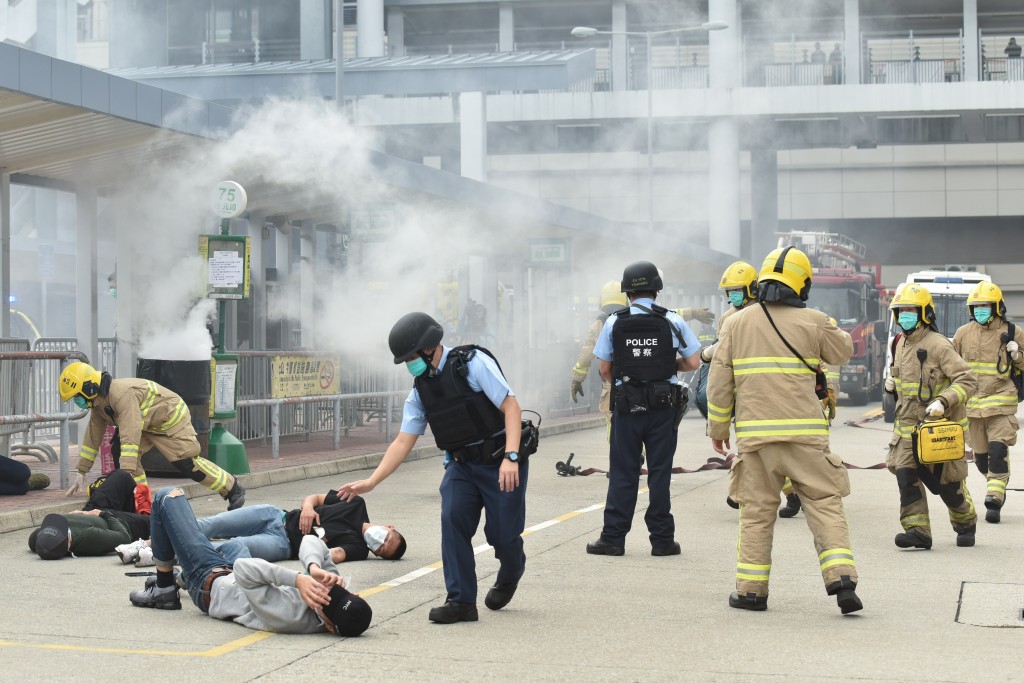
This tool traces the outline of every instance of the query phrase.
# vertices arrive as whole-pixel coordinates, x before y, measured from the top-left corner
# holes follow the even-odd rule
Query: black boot
[[[444,605],[430,609],[428,616],[429,620],[436,623],[449,624],[464,621],[478,621],[478,611],[476,605],[472,603],[461,603],[455,602],[448,600]]]
[[[855,592],[856,584],[850,576],[842,576],[840,580],[833,583],[826,587],[827,594],[836,596],[838,606],[840,607],[842,614],[846,614],[861,610],[863,608],[863,604]]]
[[[485,603],[486,607],[492,610],[499,610],[508,604],[513,597],[517,589],[518,581],[502,584],[495,584],[488,592],[485,598]]]
[[[959,547],[973,547],[975,543],[976,526],[973,526],[957,531],[956,545]]]
[[[932,539],[927,537],[915,527],[908,531],[900,533],[895,536],[895,543],[897,547],[904,548],[931,549],[932,545]]]
[[[993,497],[986,497],[984,503],[986,510],[986,514],[985,516],[986,522],[993,523],[999,523],[1001,520],[1001,507],[1004,504]]]
[[[727,496],[726,502],[729,507],[733,509],[739,509],[739,505],[734,499],[729,496]]]
[[[780,518],[792,518],[798,513],[801,508],[801,502],[799,497],[796,493],[791,493],[786,495],[787,504],[781,508],[780,508],[778,513]]]
[[[763,611],[767,609],[767,596],[757,596],[756,593],[749,592],[741,596],[737,592],[733,592],[729,597],[729,606],[734,608],[755,611]]]

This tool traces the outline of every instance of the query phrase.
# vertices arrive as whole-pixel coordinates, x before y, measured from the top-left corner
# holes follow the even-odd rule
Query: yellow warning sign
[[[285,398],[315,395],[327,395],[339,393],[340,386],[339,373],[340,360],[336,358],[298,355],[280,355],[272,357],[271,368],[271,394],[273,398]]]

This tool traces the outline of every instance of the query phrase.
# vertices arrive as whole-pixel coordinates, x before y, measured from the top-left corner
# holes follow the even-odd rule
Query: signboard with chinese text
[[[331,357],[294,355],[280,355],[272,357],[271,366],[271,397],[276,398],[285,398],[316,395],[328,395],[340,393],[340,379],[339,375],[340,359]]]

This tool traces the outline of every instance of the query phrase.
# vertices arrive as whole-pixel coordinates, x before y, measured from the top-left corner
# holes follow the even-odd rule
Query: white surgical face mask
[[[379,526],[371,526],[363,533],[364,541],[372,552],[377,552],[387,539],[389,530],[385,527]]]

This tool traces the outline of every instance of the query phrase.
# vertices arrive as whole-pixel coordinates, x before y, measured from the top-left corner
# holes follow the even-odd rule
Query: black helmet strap
[[[779,273],[783,273],[785,261],[789,251],[794,248],[792,246],[786,246],[780,254],[774,267],[772,272]]]

